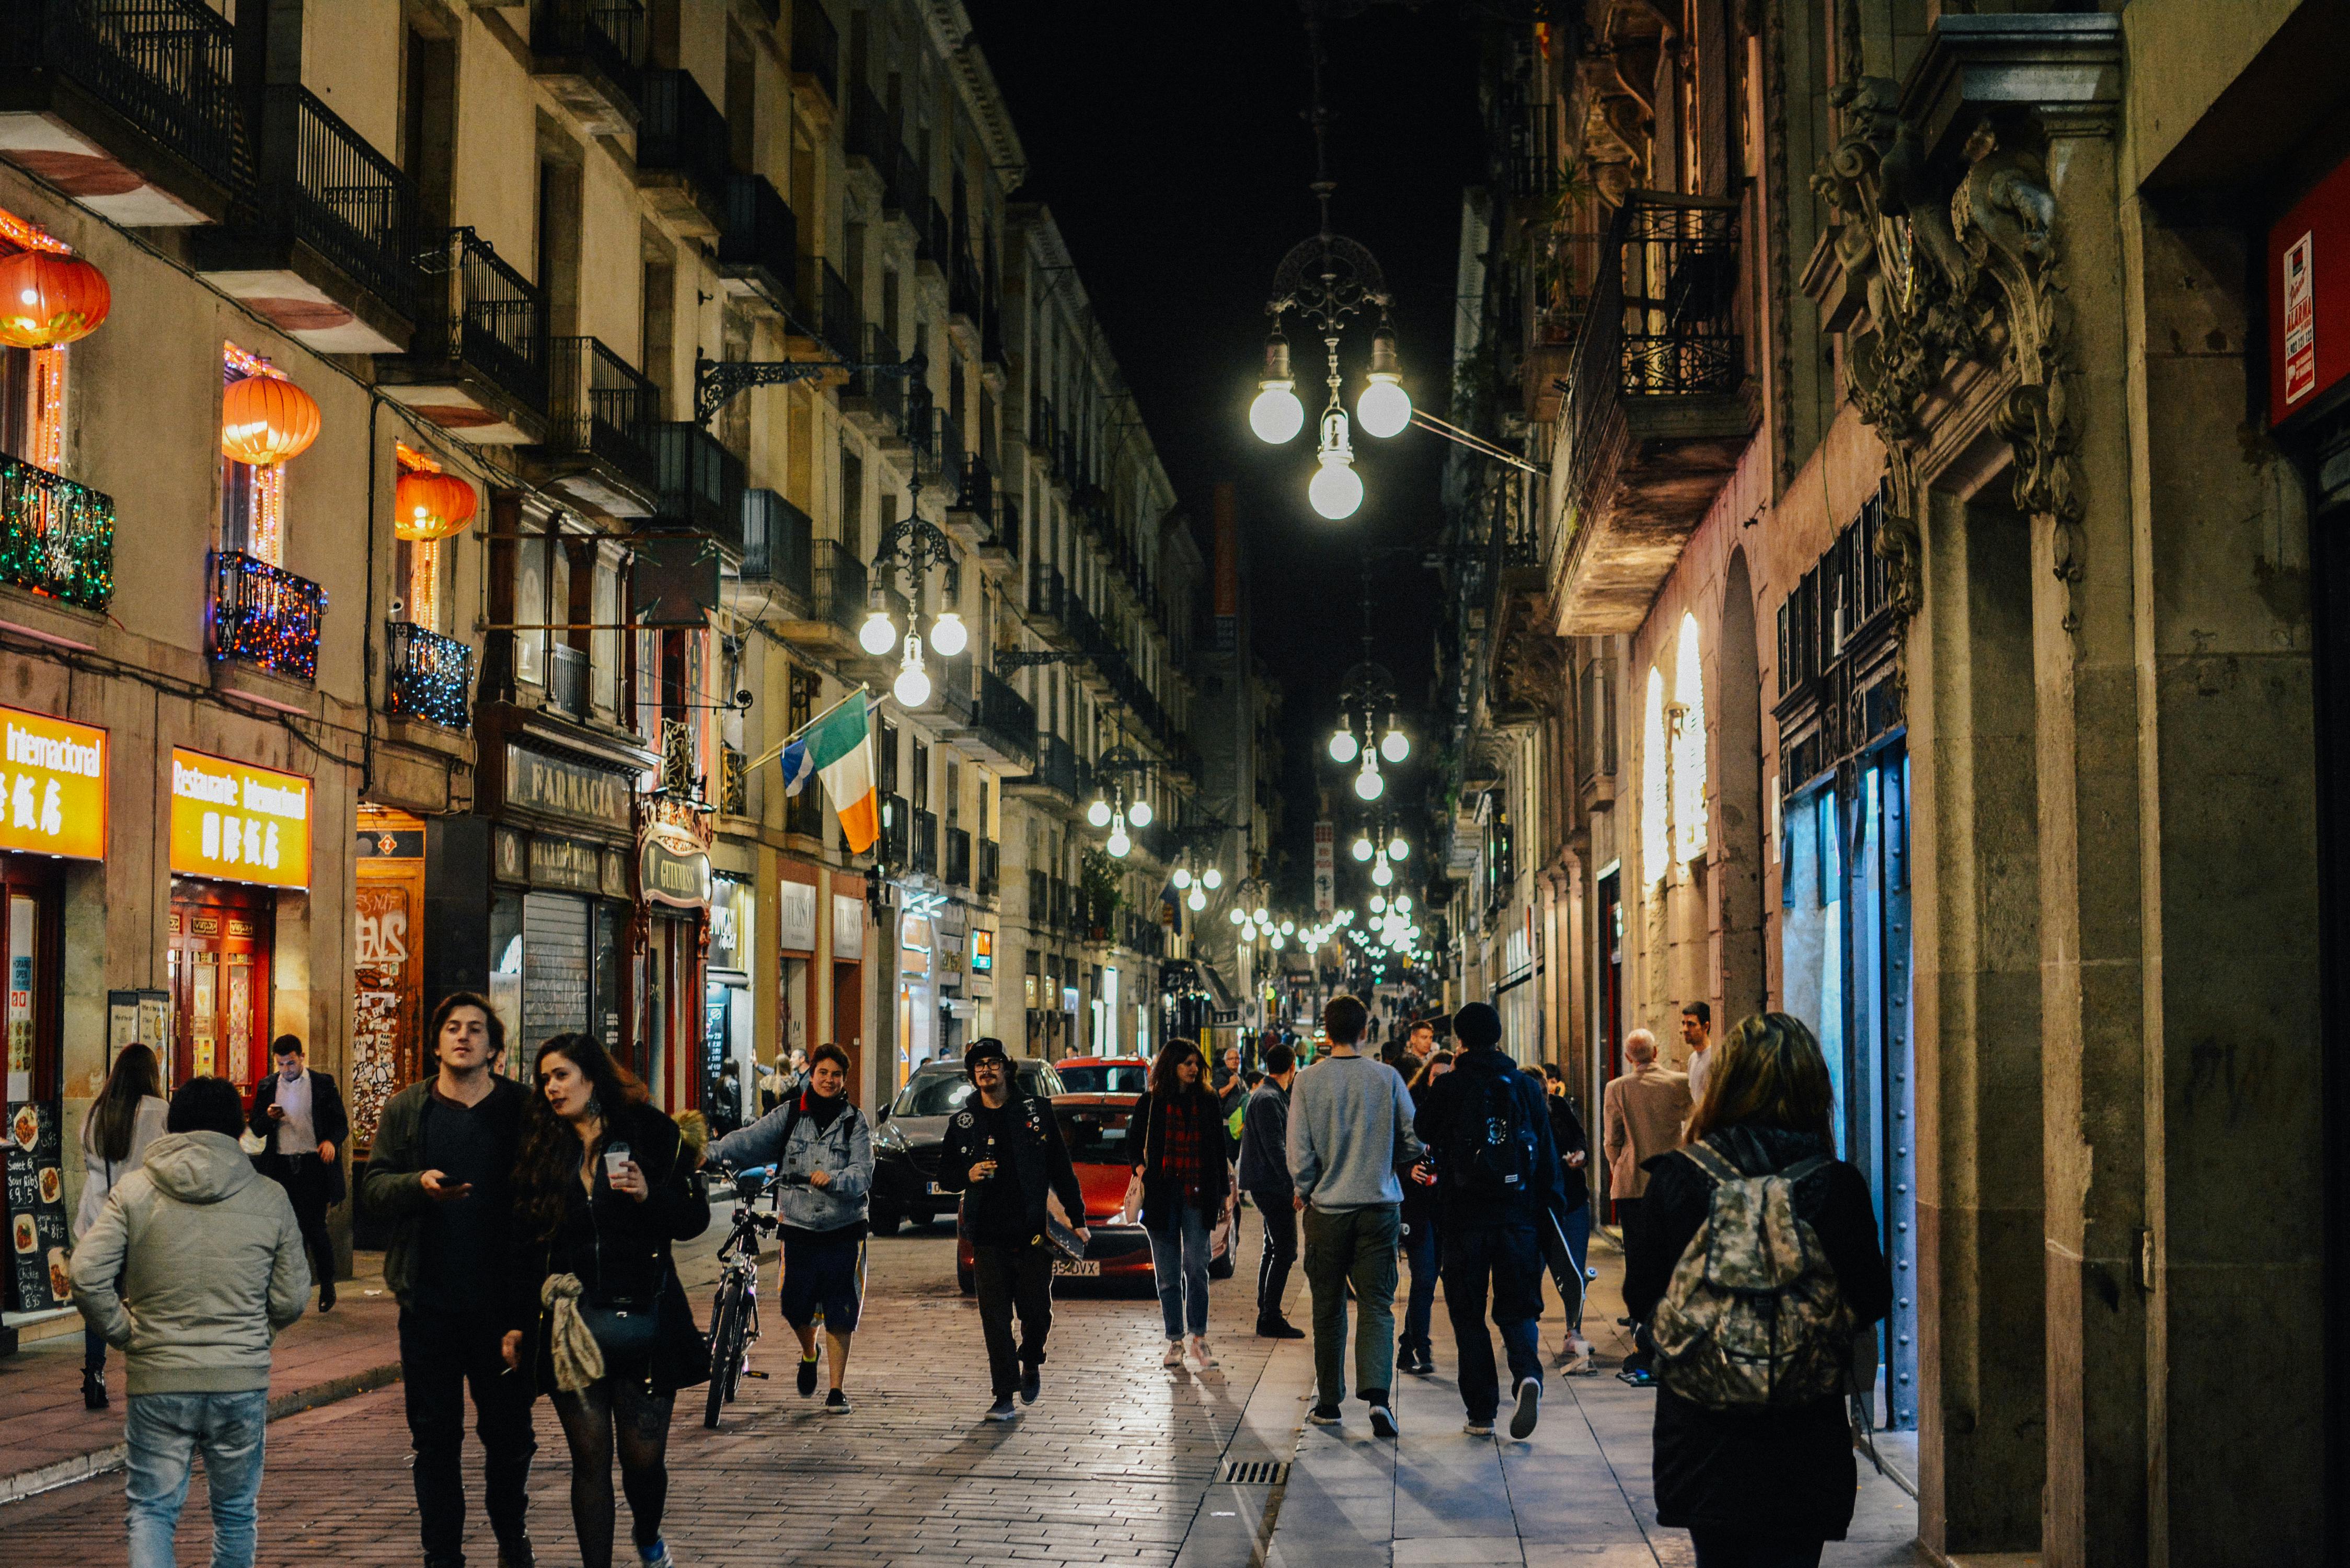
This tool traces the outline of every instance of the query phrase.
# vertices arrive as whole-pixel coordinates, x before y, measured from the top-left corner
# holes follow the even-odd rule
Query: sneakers
[[[815,1392],[817,1377],[818,1359],[813,1355],[799,1359],[797,1370],[797,1391],[803,1397],[811,1397]]]
[[[983,1418],[990,1421],[1009,1422],[1018,1419],[1021,1412],[1012,1395],[1006,1394],[997,1397],[988,1409]]]
[[[497,1561],[498,1568],[535,1568],[535,1552],[532,1541],[525,1533],[509,1540],[501,1541],[498,1545]]]
[[[1308,1416],[1309,1423],[1319,1426],[1335,1426],[1339,1424],[1342,1416],[1337,1406],[1326,1404],[1320,1404],[1314,1407]]]
[[[1369,1417],[1374,1434],[1379,1438],[1392,1439],[1398,1436],[1399,1428],[1390,1409],[1382,1398],[1369,1404]]]
[[[1180,1339],[1169,1339],[1161,1362],[1162,1367],[1174,1368],[1182,1366],[1184,1352],[1183,1341]]]
[[[1515,1408],[1509,1424],[1509,1434],[1513,1439],[1523,1440],[1533,1433],[1537,1424],[1543,1386],[1536,1378],[1527,1377],[1520,1380],[1514,1392]]]
[[[1189,1345],[1192,1355],[1199,1367],[1204,1369],[1217,1367],[1219,1364],[1202,1334],[1195,1334],[1189,1337]]]
[[[1260,1319],[1255,1329],[1255,1336],[1277,1339],[1299,1339],[1306,1336],[1305,1332],[1282,1318]]]
[[[852,1407],[843,1390],[836,1387],[827,1392],[822,1407],[823,1412],[827,1415],[839,1415],[848,1413]]]
[[[1024,1362],[1023,1367],[1019,1394],[1020,1399],[1024,1404],[1034,1404],[1037,1397],[1041,1387],[1040,1364],[1034,1362]]]
[[[1488,1418],[1482,1419],[1473,1417],[1467,1419],[1463,1428],[1464,1433],[1473,1438],[1489,1438],[1492,1436],[1494,1428],[1492,1420]]]
[[[1399,1369],[1408,1374],[1421,1376],[1432,1375],[1435,1369],[1430,1352],[1424,1348],[1399,1348],[1397,1362]]]
[[[1652,1369],[1645,1366],[1627,1365],[1617,1372],[1618,1379],[1633,1386],[1645,1388],[1654,1386],[1658,1381]]]
[[[86,1409],[94,1411],[108,1408],[109,1401],[102,1371],[85,1369],[82,1376],[81,1390]]]
[[[675,1568],[673,1560],[664,1541],[658,1540],[650,1547],[638,1547],[638,1556],[642,1568]]]
[[[327,1280],[321,1283],[318,1298],[318,1311],[322,1314],[332,1312],[337,1303],[337,1294],[333,1280]]]

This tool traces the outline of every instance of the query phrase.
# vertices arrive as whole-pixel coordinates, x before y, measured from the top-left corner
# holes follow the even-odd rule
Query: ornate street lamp
[[[875,658],[886,657],[893,646],[901,649],[899,667],[891,691],[901,706],[917,709],[930,701],[933,686],[923,661],[923,641],[918,625],[922,585],[929,567],[937,566],[947,574],[947,607],[931,616],[929,647],[941,658],[954,658],[968,646],[968,631],[954,606],[956,567],[950,540],[942,531],[919,515],[920,474],[910,488],[909,514],[885,531],[873,556],[868,615],[858,632],[859,647]],[[901,635],[880,597],[889,578],[903,573],[910,585],[908,623]]]

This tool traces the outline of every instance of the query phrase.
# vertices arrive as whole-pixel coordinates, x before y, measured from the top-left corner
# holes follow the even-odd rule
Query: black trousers
[[[976,1294],[989,1360],[993,1394],[1000,1399],[1018,1391],[1024,1364],[1043,1363],[1051,1323],[1052,1250],[1040,1241],[1032,1245],[973,1244]],[[1011,1323],[1016,1312],[1021,1327],[1016,1347]]]
[[[338,1258],[327,1223],[329,1179],[326,1163],[314,1155],[276,1156],[270,1163],[270,1174],[279,1182],[288,1196],[312,1270],[314,1282],[327,1297],[332,1294]]]
[[[1537,1336],[1544,1262],[1537,1233],[1530,1227],[1449,1225],[1443,1235],[1441,1274],[1447,1308],[1458,1347],[1458,1386],[1468,1415],[1489,1422],[1498,1411],[1500,1390],[1492,1344],[1485,1324],[1489,1287],[1492,1320],[1501,1332],[1513,1384],[1529,1377],[1539,1385],[1543,1379]]]
[[[526,1371],[509,1371],[501,1355],[503,1327],[495,1314],[402,1308],[398,1317],[404,1397],[414,1456],[412,1469],[425,1560],[433,1568],[455,1568],[463,1563],[465,1501],[462,1459],[465,1397],[470,1386],[484,1459],[486,1511],[498,1542],[510,1546],[525,1539],[528,1479],[536,1446],[531,1419],[532,1397]]]
[[[1298,1233],[1294,1193],[1291,1189],[1253,1191],[1250,1197],[1263,1218],[1263,1241],[1257,1283],[1257,1314],[1260,1324],[1282,1319],[1283,1301],[1298,1252]]]
[[[1636,1249],[1644,1245],[1645,1238],[1640,1229],[1643,1214],[1643,1199],[1617,1199],[1616,1206],[1625,1255],[1628,1259]],[[1647,1321],[1642,1320],[1633,1324],[1635,1349],[1625,1360],[1626,1368],[1634,1370],[1648,1369],[1653,1366],[1654,1347]]]

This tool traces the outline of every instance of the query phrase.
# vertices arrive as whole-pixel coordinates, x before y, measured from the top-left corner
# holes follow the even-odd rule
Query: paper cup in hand
[[[604,1153],[605,1167],[608,1182],[619,1179],[623,1173],[623,1169],[629,1162],[632,1151],[628,1143],[616,1141],[607,1145]]]

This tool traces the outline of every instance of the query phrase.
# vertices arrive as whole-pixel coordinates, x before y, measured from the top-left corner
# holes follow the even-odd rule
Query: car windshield
[[[1114,1064],[1099,1061],[1065,1060],[1056,1065],[1058,1074],[1068,1093],[1143,1093],[1148,1087],[1148,1067],[1139,1064]]]
[[[1125,1165],[1132,1162],[1127,1142],[1130,1108],[1124,1106],[1057,1106],[1055,1112],[1072,1161],[1080,1164]]]
[[[961,1108],[975,1091],[960,1069],[919,1073],[900,1093],[890,1112],[899,1116],[944,1116]],[[1036,1062],[1020,1062],[1014,1064],[1019,1088],[1024,1094],[1048,1096],[1061,1091],[1060,1081],[1049,1067]]]

